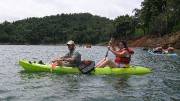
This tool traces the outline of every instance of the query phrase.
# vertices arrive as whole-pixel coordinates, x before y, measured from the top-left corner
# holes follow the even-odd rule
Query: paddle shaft
[[[108,44],[111,45],[114,39],[112,38],[111,38]],[[109,47],[106,53],[105,58],[107,58],[110,48],[109,50]]]
[[[107,58],[109,52],[109,48],[106,53],[105,58]]]

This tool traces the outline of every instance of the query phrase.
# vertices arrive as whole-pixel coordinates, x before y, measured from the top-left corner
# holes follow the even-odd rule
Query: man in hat
[[[69,51],[65,56],[61,57],[58,59],[53,60],[52,63],[56,63],[58,65],[63,66],[74,67],[78,67],[80,65],[81,61],[81,54],[79,52],[75,51],[75,45],[74,41],[71,40],[67,42],[67,44]]]

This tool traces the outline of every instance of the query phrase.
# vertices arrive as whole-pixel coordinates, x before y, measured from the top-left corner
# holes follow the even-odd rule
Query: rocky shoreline
[[[180,49],[180,30],[179,32],[168,34],[162,37],[158,37],[154,35],[149,35],[145,36],[132,40],[128,41],[129,46],[132,47],[156,47],[157,44],[161,44],[162,46],[164,45],[171,44],[174,48],[179,49]]]

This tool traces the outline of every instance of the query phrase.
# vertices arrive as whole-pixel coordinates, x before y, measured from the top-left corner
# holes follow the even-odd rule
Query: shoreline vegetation
[[[128,45],[131,47],[141,47],[152,48],[156,47],[157,44],[166,45],[166,44],[170,44],[176,49],[180,49],[180,30],[179,32],[168,34],[162,37],[158,37],[155,35],[148,35],[142,36],[138,38],[130,40],[128,40]],[[58,45],[56,46],[60,45],[62,46],[64,45],[65,47],[66,43],[62,43],[54,44],[53,43],[49,44],[32,44],[24,43],[26,44],[21,44],[13,43],[15,44],[9,43],[0,43],[0,45]],[[95,44],[89,44],[90,45],[95,46],[93,45],[98,46],[106,46],[108,43],[108,41],[104,42],[103,42]],[[77,45],[81,47],[81,46],[84,47],[88,44],[80,44],[77,43]]]
[[[73,40],[77,43],[81,45],[87,44],[94,45],[106,45],[112,36],[117,39],[123,40],[127,40],[130,46],[135,47],[154,47],[158,44],[170,44],[177,49],[180,49],[179,41],[180,39],[180,6],[179,8],[180,3],[179,0],[144,0],[141,4],[141,9],[133,9],[134,15],[122,15],[112,20],[105,17],[89,14],[91,13],[82,13],[64,14],[60,14],[42,17],[40,18],[36,17],[32,17],[12,22],[5,21],[2,23],[0,23],[0,44],[3,45],[23,45],[21,44],[28,45],[58,45],[65,44],[69,40]]]
[[[135,39],[132,39],[128,40],[128,45],[131,47],[144,47],[151,48],[156,47],[157,44],[165,45],[167,44],[171,44],[174,48],[179,49],[180,49],[180,30],[179,32],[168,34],[162,37],[159,37],[155,35],[145,35]],[[21,43],[22,44],[18,43],[0,43],[0,45],[58,45],[56,46],[60,45],[62,46],[64,45],[65,47],[66,43],[58,43],[56,44],[52,43],[46,44],[48,43],[44,44],[37,44]],[[102,42],[95,44],[89,44],[87,45],[98,46],[106,46],[108,43],[108,41],[104,42]],[[78,46],[86,46],[87,44],[88,43],[83,44],[79,44],[77,43]]]

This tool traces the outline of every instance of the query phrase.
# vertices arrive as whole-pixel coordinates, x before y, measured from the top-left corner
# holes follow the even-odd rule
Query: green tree
[[[116,33],[115,36],[117,38],[119,38],[128,39],[128,35],[129,37],[134,31],[134,26],[135,28],[134,23],[134,21],[132,17],[128,15],[124,15],[126,16],[120,16],[116,18],[114,22],[116,30],[115,28],[116,31],[114,32]]]

